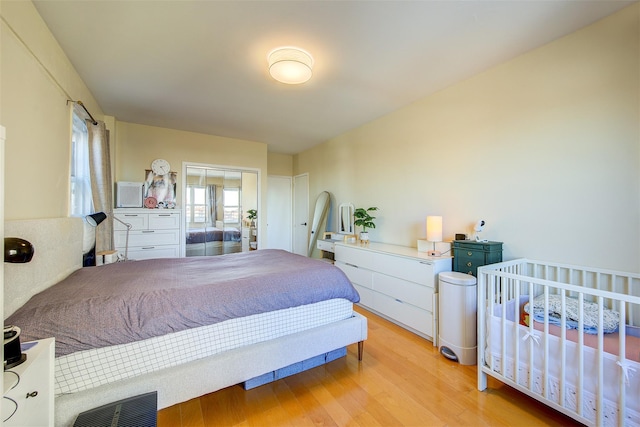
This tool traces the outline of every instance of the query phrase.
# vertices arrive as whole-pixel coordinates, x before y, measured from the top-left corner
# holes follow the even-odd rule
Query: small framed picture
[[[164,175],[157,175],[151,170],[145,170],[145,206],[149,207],[166,208],[175,208],[176,204],[176,194],[177,172],[170,172]],[[152,201],[155,203],[148,203]]]

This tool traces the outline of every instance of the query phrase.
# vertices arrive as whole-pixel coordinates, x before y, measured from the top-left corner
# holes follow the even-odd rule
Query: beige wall
[[[268,153],[268,175],[287,176],[292,176],[293,172],[293,157],[292,155],[276,153]]]
[[[69,208],[69,175],[71,112],[66,99],[82,100],[96,118],[103,119],[101,110],[38,14],[31,2],[23,1],[0,1],[0,53],[0,123],[7,129],[5,176],[5,220],[20,219],[67,217]]]
[[[252,167],[262,169],[262,201],[265,208],[266,174],[287,175],[309,172],[311,202],[323,189],[333,193],[337,203],[350,201],[359,206],[377,205],[382,208],[372,239],[414,246],[417,238],[425,237],[424,217],[430,214],[443,214],[446,239],[458,232],[470,232],[470,226],[481,217],[488,222],[483,237],[504,241],[506,258],[522,256],[638,271],[640,254],[640,179],[639,118],[639,8],[637,4],[591,26],[334,139],[289,160],[287,156],[267,155],[264,144],[123,123],[104,115],[29,1],[1,1],[0,6],[0,124],[7,128],[5,218],[9,220],[67,216],[71,118],[66,99],[81,99],[96,118],[106,119],[117,147],[115,180],[138,180],[154,158],[164,157],[176,168],[184,161]]]
[[[150,169],[151,163],[154,159],[163,158],[171,164],[172,171],[178,172],[177,181],[177,201],[181,204],[183,183],[182,174],[182,166],[183,162],[235,167],[260,170],[260,192],[261,210],[266,214],[267,162],[267,145],[262,143],[149,126],[117,121],[116,125],[115,150],[115,162],[116,166],[115,181],[144,181],[146,169]],[[266,239],[266,221],[259,222],[261,238]],[[259,240],[264,245],[266,240]]]
[[[639,109],[639,8],[636,4],[600,22],[485,72],[298,155],[294,160],[294,174],[309,172],[311,201],[324,189],[334,194],[337,203],[352,202],[358,207],[380,206],[378,227],[370,233],[373,240],[412,246],[425,235],[426,215],[444,216],[444,237],[451,240],[457,232],[470,233],[472,225],[481,218],[487,222],[482,237],[505,243],[505,258],[524,257],[640,272],[640,138],[638,125]]]

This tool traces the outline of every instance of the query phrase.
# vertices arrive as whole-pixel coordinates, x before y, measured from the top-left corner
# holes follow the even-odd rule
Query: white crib
[[[487,374],[492,376],[584,424],[602,426],[640,426],[640,275],[521,259],[483,266],[478,269],[478,390],[487,389]],[[607,322],[613,319],[618,323],[617,332],[607,333]],[[535,299],[538,320],[534,322],[531,308]],[[566,329],[570,323],[574,329]]]

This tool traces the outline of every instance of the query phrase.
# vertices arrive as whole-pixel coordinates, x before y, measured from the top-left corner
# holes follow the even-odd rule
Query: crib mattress
[[[272,339],[346,319],[353,315],[353,306],[351,301],[340,298],[280,310],[237,318],[218,323],[125,344],[81,351],[55,358],[55,395],[74,393],[105,384],[174,366],[240,347]]]

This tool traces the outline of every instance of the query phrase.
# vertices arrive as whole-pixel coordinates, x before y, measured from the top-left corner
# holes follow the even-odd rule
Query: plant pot
[[[368,242],[369,240],[369,233],[367,232],[360,232],[360,240],[363,242]]]

